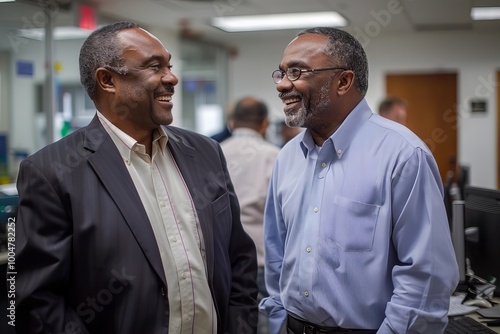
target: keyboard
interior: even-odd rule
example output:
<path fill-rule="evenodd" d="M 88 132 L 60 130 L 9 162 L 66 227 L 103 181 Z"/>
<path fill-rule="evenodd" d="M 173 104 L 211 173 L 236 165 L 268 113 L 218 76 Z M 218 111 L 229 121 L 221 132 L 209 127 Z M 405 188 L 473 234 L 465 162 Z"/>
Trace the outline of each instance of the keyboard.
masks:
<path fill-rule="evenodd" d="M 449 321 L 444 333 L 445 334 L 495 334 L 495 332 L 489 328 L 470 317 L 457 317 L 455 318 L 449 318 Z"/>

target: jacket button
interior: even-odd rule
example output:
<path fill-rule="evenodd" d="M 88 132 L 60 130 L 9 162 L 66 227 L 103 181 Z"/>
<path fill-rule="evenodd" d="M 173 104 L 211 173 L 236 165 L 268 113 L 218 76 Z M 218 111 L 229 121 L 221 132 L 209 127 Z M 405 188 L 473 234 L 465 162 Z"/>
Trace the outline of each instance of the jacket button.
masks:
<path fill-rule="evenodd" d="M 164 288 L 161 288 L 161 294 L 164 298 L 166 294 Z"/>

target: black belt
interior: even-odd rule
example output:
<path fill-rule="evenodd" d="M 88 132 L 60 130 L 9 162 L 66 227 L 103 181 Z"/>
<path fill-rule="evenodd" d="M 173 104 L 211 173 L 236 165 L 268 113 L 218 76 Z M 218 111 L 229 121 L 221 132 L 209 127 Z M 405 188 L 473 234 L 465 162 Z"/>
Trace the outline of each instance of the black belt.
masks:
<path fill-rule="evenodd" d="M 363 334 L 375 334 L 378 330 L 354 329 L 346 329 L 338 327 L 329 327 L 319 326 L 296 318 L 288 314 L 287 321 L 288 334 L 339 334 L 354 333 Z"/>

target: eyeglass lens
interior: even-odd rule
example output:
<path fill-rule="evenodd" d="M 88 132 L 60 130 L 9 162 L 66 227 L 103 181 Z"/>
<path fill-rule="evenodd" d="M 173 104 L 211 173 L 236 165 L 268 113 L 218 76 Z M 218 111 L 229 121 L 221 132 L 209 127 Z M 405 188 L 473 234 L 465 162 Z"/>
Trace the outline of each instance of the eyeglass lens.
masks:
<path fill-rule="evenodd" d="M 286 74 L 287 78 L 291 81 L 293 81 L 297 80 L 300 76 L 302 71 L 298 68 L 288 68 L 286 72 Z M 275 70 L 272 74 L 273 81 L 276 83 L 282 82 L 280 81 L 285 77 L 285 72 L 281 70 Z"/>

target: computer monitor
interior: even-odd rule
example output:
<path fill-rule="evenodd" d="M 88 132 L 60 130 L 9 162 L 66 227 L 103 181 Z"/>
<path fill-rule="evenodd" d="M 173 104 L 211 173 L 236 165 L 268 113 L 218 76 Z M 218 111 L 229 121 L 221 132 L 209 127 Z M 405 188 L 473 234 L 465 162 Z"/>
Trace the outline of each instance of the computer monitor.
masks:
<path fill-rule="evenodd" d="M 460 278 L 458 290 L 461 291 L 466 290 L 466 270 L 465 243 L 465 238 L 464 215 L 464 200 L 457 200 L 453 202 L 453 217 L 451 225 L 451 236 L 456 258 L 458 264 L 459 270 L 459 278 Z"/>
<path fill-rule="evenodd" d="M 465 255 L 470 262 L 470 266 L 475 275 L 489 281 L 491 277 L 497 278 L 495 295 L 500 295 L 500 190 L 489 189 L 485 188 L 466 186 L 465 191 L 464 214 L 464 227 L 466 232 L 465 243 Z"/>
<path fill-rule="evenodd" d="M 447 179 L 444 183 L 444 198 L 445 206 L 450 226 L 450 230 L 452 228 L 453 212 L 453 202 L 457 200 L 464 200 L 465 196 L 465 187 L 469 185 L 470 166 L 465 165 L 459 165 L 456 170 L 456 172 L 452 171 L 448 172 Z"/>
<path fill-rule="evenodd" d="M 458 167 L 457 184 L 459 189 L 460 195 L 460 199 L 465 199 L 465 189 L 468 185 L 469 187 L 470 171 L 470 167 L 467 165 L 461 165 Z"/>

